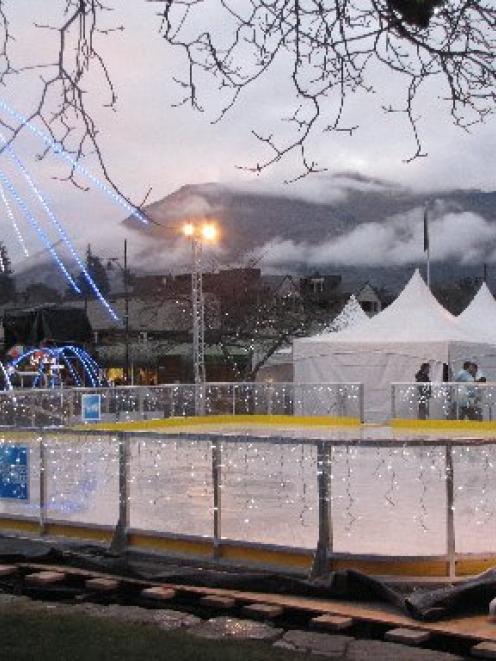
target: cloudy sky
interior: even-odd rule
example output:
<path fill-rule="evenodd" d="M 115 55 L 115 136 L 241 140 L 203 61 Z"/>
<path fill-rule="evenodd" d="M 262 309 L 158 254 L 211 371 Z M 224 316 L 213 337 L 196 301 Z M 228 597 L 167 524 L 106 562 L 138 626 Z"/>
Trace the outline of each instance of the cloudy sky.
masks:
<path fill-rule="evenodd" d="M 107 15 L 108 27 L 124 25 L 125 30 L 98 37 L 99 47 L 106 61 L 118 96 L 117 113 L 103 107 L 102 88 L 96 80 L 88 84 L 88 100 L 101 131 L 100 139 L 108 167 L 119 187 L 138 203 L 151 186 L 150 201 L 161 198 L 187 183 L 221 182 L 258 190 L 282 190 L 292 195 L 316 198 L 326 197 L 328 185 L 325 178 L 309 179 L 290 189 L 282 181 L 299 173 L 297 160 L 291 158 L 258 177 L 240 170 L 235 166 L 252 164 L 264 157 L 263 148 L 250 133 L 275 127 L 292 100 L 283 76 L 278 74 L 256 84 L 222 123 L 212 125 L 218 106 L 216 97 L 207 90 L 201 90 L 206 112 L 200 114 L 187 107 L 173 108 L 181 93 L 171 80 L 184 74 L 183 55 L 167 46 L 160 35 L 156 4 L 139 0 L 107 0 L 114 10 Z M 438 89 L 426 90 L 419 107 L 419 127 L 428 156 L 408 164 L 403 162 L 414 150 L 412 136 L 403 116 L 382 114 L 381 107 L 391 101 L 398 102 L 399 87 L 393 77 L 382 80 L 378 71 L 376 83 L 381 94 L 349 100 L 349 121 L 361 125 L 352 138 L 344 134 L 317 135 L 309 145 L 312 157 L 332 172 L 354 171 L 418 190 L 457 187 L 494 190 L 493 174 L 496 169 L 496 133 L 493 119 L 469 133 L 462 132 L 450 123 L 447 109 L 437 99 Z M 89 193 L 80 192 L 69 184 L 53 179 L 67 174 L 67 164 L 55 155 L 38 162 L 35 157 L 41 146 L 39 140 L 26 132 L 19 141 L 16 148 L 82 252 L 89 241 L 106 255 L 121 251 L 123 234 L 118 223 L 129 214 L 93 186 Z M 34 23 L 60 25 L 63 0 L 17 0 L 6 4 L 13 34 L 12 55 L 16 67 L 54 61 L 57 45 L 55 32 L 34 27 Z M 337 243 L 325 244 L 335 260 L 359 251 L 371 242 L 400 253 L 398 263 L 412 250 L 412 237 L 397 246 L 395 229 L 370 227 L 351 235 L 346 245 Z M 21 112 L 29 114 L 38 102 L 40 74 L 49 77 L 49 69 L 12 76 L 0 96 Z M 460 230 L 449 239 L 446 253 L 453 255 L 452 241 L 466 239 L 467 227 L 479 228 L 481 218 L 467 217 L 453 221 Z M 28 264 L 5 218 L 3 235 L 18 269 Z M 308 260 L 322 263 L 322 247 L 295 246 L 296 251 L 307 250 Z M 163 245 L 164 263 L 172 252 L 176 263 L 182 259 L 172 236 L 170 245 Z M 26 239 L 36 253 L 34 233 L 26 231 Z M 216 0 L 210 0 L 210 20 L 215 19 Z M 87 166 L 99 175 L 96 165 L 89 157 Z M 14 177 L 4 159 L 5 172 Z M 411 234 L 416 237 L 419 226 Z"/>

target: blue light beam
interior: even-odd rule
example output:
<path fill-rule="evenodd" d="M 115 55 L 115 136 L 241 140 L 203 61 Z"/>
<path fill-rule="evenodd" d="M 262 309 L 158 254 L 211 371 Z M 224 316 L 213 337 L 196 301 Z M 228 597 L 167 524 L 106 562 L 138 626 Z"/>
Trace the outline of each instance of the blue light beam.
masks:
<path fill-rule="evenodd" d="M 100 302 L 115 321 L 119 321 L 119 317 L 108 302 L 91 276 L 73 245 L 71 240 L 61 223 L 52 211 L 45 199 L 33 180 L 28 171 L 12 147 L 7 145 L 7 151 L 17 166 L 18 166 L 29 185 L 37 197 L 44 210 L 72 255 L 91 288 Z M 8 144 L 4 136 L 0 132 L 0 140 L 5 144 Z"/>
<path fill-rule="evenodd" d="M 15 233 L 23 251 L 26 257 L 29 257 L 29 253 L 26 246 L 23 236 L 19 228 L 4 190 L 3 186 L 0 183 L 0 196 L 5 207 L 8 216 L 14 229 Z"/>
<path fill-rule="evenodd" d="M 122 197 L 94 175 L 78 161 L 65 151 L 60 143 L 55 141 L 48 135 L 39 129 L 26 117 L 11 107 L 4 101 L 0 99 L 0 108 L 2 108 L 10 115 L 14 117 L 36 135 L 56 154 L 63 158 L 76 170 L 80 172 L 90 180 L 102 191 L 111 197 L 116 202 L 123 207 L 133 216 L 145 224 L 149 222 L 145 216 Z"/>
<path fill-rule="evenodd" d="M 56 251 L 51 243 L 49 238 L 29 209 L 11 182 L 6 176 L 2 170 L 0 170 L 0 179 L 13 197 L 21 211 L 27 220 L 37 232 L 42 242 L 46 247 L 59 267 L 65 277 L 73 289 L 79 294 L 82 294 L 80 289 L 70 274 Z"/>

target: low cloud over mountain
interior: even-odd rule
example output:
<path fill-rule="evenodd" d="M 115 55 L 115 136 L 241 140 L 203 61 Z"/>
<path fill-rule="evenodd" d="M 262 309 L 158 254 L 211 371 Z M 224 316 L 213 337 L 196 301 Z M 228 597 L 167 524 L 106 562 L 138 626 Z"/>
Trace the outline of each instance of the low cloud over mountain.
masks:
<path fill-rule="evenodd" d="M 357 175 L 338 175 L 331 177 L 318 177 L 284 189 L 250 185 L 240 188 L 212 184 L 184 186 L 172 194 L 148 206 L 146 212 L 155 223 L 140 227 L 131 219 L 124 220 L 124 225 L 143 238 L 143 260 L 157 267 L 157 258 L 173 267 L 186 258 L 180 230 L 183 221 L 199 217 L 216 218 L 221 229 L 221 240 L 214 254 L 221 263 L 246 263 L 250 257 L 266 269 L 291 271 L 312 269 L 329 270 L 344 266 L 368 267 L 405 266 L 423 262 L 423 211 L 425 203 L 429 202 L 429 223 L 432 261 L 477 266 L 483 262 L 496 263 L 496 193 L 477 191 L 431 191 L 427 193 L 413 192 L 399 186 Z M 153 238 L 153 242 L 146 241 L 145 237 Z"/>

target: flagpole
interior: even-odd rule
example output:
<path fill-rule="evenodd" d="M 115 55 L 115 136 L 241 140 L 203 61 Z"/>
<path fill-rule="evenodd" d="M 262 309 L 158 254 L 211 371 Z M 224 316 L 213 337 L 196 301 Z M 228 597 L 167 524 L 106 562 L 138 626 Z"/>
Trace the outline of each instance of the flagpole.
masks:
<path fill-rule="evenodd" d="M 427 285 L 430 291 L 430 244 L 429 229 L 428 220 L 428 202 L 426 202 L 424 206 L 423 231 L 424 229 L 424 251 L 426 254 L 426 258 L 427 262 L 426 267 Z"/>
<path fill-rule="evenodd" d="M 427 252 L 427 285 L 430 291 L 431 288 L 430 283 L 430 247 L 428 247 Z"/>

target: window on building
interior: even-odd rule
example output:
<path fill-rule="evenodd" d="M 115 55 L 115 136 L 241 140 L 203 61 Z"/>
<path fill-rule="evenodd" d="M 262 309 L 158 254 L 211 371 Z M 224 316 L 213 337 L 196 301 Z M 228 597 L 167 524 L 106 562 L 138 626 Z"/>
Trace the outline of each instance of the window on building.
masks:
<path fill-rule="evenodd" d="M 321 293 L 324 291 L 324 279 L 322 278 L 315 278 L 311 280 L 312 289 L 314 294 Z"/>

